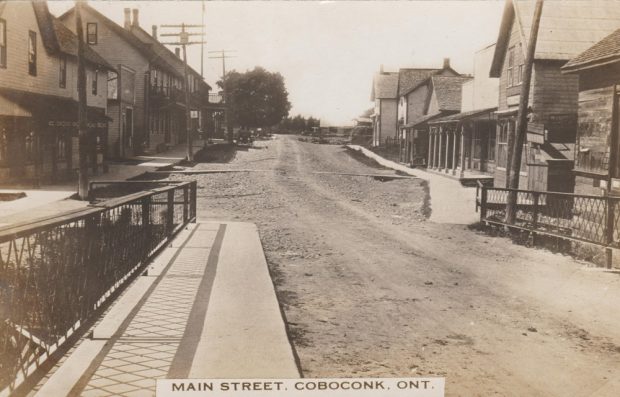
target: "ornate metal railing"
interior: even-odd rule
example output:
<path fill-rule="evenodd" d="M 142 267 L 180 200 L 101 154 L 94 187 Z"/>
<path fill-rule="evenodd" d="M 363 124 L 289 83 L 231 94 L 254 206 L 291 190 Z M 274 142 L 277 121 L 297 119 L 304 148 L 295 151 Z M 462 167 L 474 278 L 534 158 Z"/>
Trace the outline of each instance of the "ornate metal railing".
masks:
<path fill-rule="evenodd" d="M 0 389 L 13 389 L 67 339 L 72 333 L 93 316 L 110 295 L 148 262 L 149 258 L 177 232 L 196 219 L 196 181 L 156 188 L 93 204 L 84 209 L 33 222 L 15 225 L 0 230 Z"/>
<path fill-rule="evenodd" d="M 487 187 L 478 182 L 476 197 L 476 210 L 480 209 L 480 221 L 484 223 L 500 225 L 529 231 L 533 233 L 557 237 L 564 239 L 597 245 L 608 249 L 615 248 L 620 248 L 620 197 L 583 195 L 555 192 L 545 192 Z M 517 206 L 515 223 L 507 224 L 505 217 L 507 199 L 510 191 L 517 193 Z M 611 266 L 611 251 L 608 251 L 608 266 Z"/>

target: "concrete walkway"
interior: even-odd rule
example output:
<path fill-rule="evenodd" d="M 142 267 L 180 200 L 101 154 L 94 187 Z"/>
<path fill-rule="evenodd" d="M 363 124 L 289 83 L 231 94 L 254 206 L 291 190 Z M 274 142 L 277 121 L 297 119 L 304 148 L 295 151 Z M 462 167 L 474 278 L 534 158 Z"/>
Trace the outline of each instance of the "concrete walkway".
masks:
<path fill-rule="evenodd" d="M 73 182 L 44 186 L 40 189 L 0 189 L 0 193 L 24 192 L 27 196 L 17 200 L 6 202 L 0 202 L 0 226 L 5 226 L 15 223 L 52 216 L 60 213 L 85 207 L 89 203 L 68 199 L 77 192 L 77 181 Z M 183 160 L 186 154 L 186 144 L 176 146 L 165 152 L 152 156 L 140 156 L 130 159 L 138 163 L 132 164 L 110 162 L 108 173 L 103 173 L 89 178 L 90 181 L 121 181 L 131 179 L 148 172 L 154 171 L 162 167 L 173 165 Z M 203 147 L 203 141 L 195 141 L 194 152 Z"/>
<path fill-rule="evenodd" d="M 479 221 L 479 215 L 475 211 L 475 197 L 476 189 L 462 186 L 459 181 L 434 173 L 427 172 L 421 169 L 412 169 L 406 166 L 384 158 L 361 146 L 357 145 L 346 145 L 350 148 L 361 152 L 368 157 L 373 159 L 383 166 L 397 170 L 409 175 L 418 177 L 425 180 L 429 183 L 431 202 L 431 214 L 430 221 L 438 223 L 461 224 L 470 224 Z"/>
<path fill-rule="evenodd" d="M 35 396 L 154 396 L 157 378 L 298 378 L 299 374 L 292 348 L 289 342 L 256 227 L 252 224 L 228 222 L 199 222 L 180 233 L 171 245 L 162 252 L 149 267 L 146 274 L 138 277 L 93 329 L 91 338 L 83 341 L 41 387 Z"/>

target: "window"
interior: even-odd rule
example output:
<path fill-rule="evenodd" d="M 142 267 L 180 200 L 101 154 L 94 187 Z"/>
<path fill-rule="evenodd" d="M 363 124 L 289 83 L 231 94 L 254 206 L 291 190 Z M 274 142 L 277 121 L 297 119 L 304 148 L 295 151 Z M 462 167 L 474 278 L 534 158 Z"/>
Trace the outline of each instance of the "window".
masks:
<path fill-rule="evenodd" d="M 63 135 L 61 135 L 57 137 L 57 159 L 63 161 L 67 159 L 67 137 Z"/>
<path fill-rule="evenodd" d="M 35 76 L 37 75 L 37 49 L 36 36 L 36 32 L 30 31 L 29 30 L 28 49 L 28 70 L 30 75 Z"/>
<path fill-rule="evenodd" d="M 65 55 L 61 55 L 59 59 L 59 87 L 62 88 L 66 88 L 67 75 L 66 66 L 66 57 Z"/>
<path fill-rule="evenodd" d="M 90 46 L 91 45 L 97 44 L 97 38 L 98 40 L 97 33 L 97 24 L 95 23 L 87 23 L 87 42 Z"/>
<path fill-rule="evenodd" d="M 30 132 L 29 134 L 25 136 L 25 158 L 27 163 L 31 163 L 34 162 L 35 150 L 34 136 L 34 132 Z"/>
<path fill-rule="evenodd" d="M 7 48 L 6 27 L 6 21 L 2 19 L 0 19 L 0 68 L 6 68 L 7 66 Z"/>
<path fill-rule="evenodd" d="M 7 132 L 6 128 L 2 128 L 1 130 L 0 128 L 0 163 L 5 163 L 7 160 L 8 143 Z"/>
<path fill-rule="evenodd" d="M 92 88 L 91 86 L 92 95 L 97 95 L 98 89 L 97 91 L 98 81 L 98 72 L 99 71 L 95 70 L 93 75 L 92 82 Z"/>
<path fill-rule="evenodd" d="M 491 161 L 495 161 L 496 141 L 496 136 L 491 129 L 490 131 L 489 129 L 488 151 L 488 160 Z"/>
<path fill-rule="evenodd" d="M 514 47 L 510 47 L 508 53 L 508 63 L 507 70 L 508 82 L 507 84 L 509 87 L 513 85 L 514 69 L 514 56 L 515 54 Z"/>

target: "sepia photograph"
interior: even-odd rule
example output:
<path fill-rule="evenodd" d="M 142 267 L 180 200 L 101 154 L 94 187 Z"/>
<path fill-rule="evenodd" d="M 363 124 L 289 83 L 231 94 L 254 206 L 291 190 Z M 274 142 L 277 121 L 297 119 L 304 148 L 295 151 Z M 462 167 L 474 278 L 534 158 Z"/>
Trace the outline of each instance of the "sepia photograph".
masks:
<path fill-rule="evenodd" d="M 192 397 L 468 397 L 503 396 L 620 397 L 620 0 L 373 0 L 243 1 L 223 0 L 0 0 L 0 397 Z"/>

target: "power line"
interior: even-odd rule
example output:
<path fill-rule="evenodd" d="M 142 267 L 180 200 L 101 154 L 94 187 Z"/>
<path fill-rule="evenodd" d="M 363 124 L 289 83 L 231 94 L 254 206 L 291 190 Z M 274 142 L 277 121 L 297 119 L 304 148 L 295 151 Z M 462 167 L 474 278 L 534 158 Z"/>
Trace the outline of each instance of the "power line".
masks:
<path fill-rule="evenodd" d="M 195 41 L 190 41 L 189 36 L 200 36 L 204 38 L 204 25 L 188 24 L 183 23 L 179 25 L 159 25 L 163 28 L 180 28 L 180 31 L 172 33 L 164 33 L 160 36 L 171 37 L 178 37 L 179 41 L 177 42 L 161 43 L 167 45 L 180 45 L 183 51 L 184 73 L 185 97 L 186 128 L 187 138 L 187 161 L 193 161 L 193 153 L 191 129 L 191 122 L 190 107 L 189 92 L 188 71 L 186 49 L 187 45 L 200 44 L 204 44 L 205 40 Z M 190 28 L 201 28 L 202 32 L 200 33 L 187 31 Z"/>
<path fill-rule="evenodd" d="M 217 54 L 221 54 L 218 56 L 209 56 L 210 59 L 222 59 L 222 83 L 223 93 L 222 97 L 223 101 L 226 105 L 226 109 L 224 113 L 224 122 L 227 127 L 228 131 L 228 140 L 231 144 L 233 140 L 231 120 L 228 114 L 230 110 L 230 105 L 227 101 L 227 95 L 226 72 L 226 59 L 236 57 L 235 55 L 229 55 L 226 53 L 237 52 L 234 50 L 220 50 L 216 51 L 210 51 L 207 53 Z"/>

